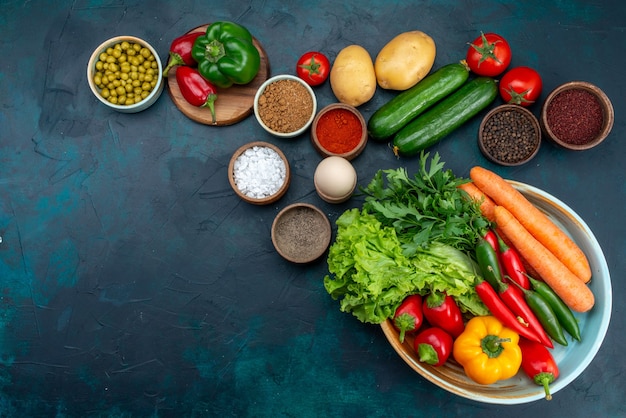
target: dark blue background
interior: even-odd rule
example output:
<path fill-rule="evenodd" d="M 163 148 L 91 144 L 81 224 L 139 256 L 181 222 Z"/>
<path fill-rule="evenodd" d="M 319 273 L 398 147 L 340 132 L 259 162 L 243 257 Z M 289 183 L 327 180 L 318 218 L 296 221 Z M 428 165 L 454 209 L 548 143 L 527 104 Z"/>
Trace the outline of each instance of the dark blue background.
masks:
<path fill-rule="evenodd" d="M 0 262 L 0 416 L 431 416 L 502 416 L 625 416 L 623 276 L 626 266 L 626 224 L 623 219 L 626 202 L 624 122 L 625 86 L 623 82 L 626 10 L 620 2 L 552 1 L 320 1 L 316 2 L 246 1 L 74 1 L 2 1 L 0 8 Z M 515 51 L 512 65 L 529 65 L 539 70 L 545 80 L 543 97 L 560 83 L 582 79 L 602 87 L 613 101 L 616 117 L 612 135 L 598 148 L 580 153 L 562 151 L 546 141 L 535 159 L 522 167 L 504 168 L 485 161 L 475 142 L 480 116 L 432 148 L 458 176 L 467 176 L 472 165 L 484 165 L 506 177 L 534 185 L 564 201 L 587 222 L 603 248 L 612 275 L 614 301 L 611 324 L 602 348 L 586 371 L 551 400 L 516 406 L 486 405 L 449 394 L 413 372 L 390 347 L 379 327 L 365 325 L 341 311 L 323 288 L 322 277 L 328 272 L 324 258 L 309 266 L 290 265 L 276 254 L 270 240 L 270 223 L 281 208 L 292 202 L 310 202 L 322 208 L 333 222 L 345 209 L 359 205 L 358 198 L 336 207 L 322 202 L 315 193 L 311 176 L 321 158 L 311 146 L 308 134 L 289 141 L 269 137 L 251 117 L 231 127 L 210 127 L 190 121 L 175 107 L 166 91 L 150 110 L 132 115 L 110 111 L 93 97 L 86 82 L 86 64 L 93 49 L 108 37 L 133 34 L 152 42 L 165 62 L 171 40 L 192 28 L 216 20 L 233 20 L 249 28 L 266 50 L 273 74 L 295 73 L 294 62 L 305 50 L 323 50 L 332 60 L 345 45 L 360 44 L 373 56 L 399 32 L 418 29 L 432 35 L 438 47 L 435 68 L 463 58 L 468 43 L 482 31 L 502 33 Z M 289 158 L 294 176 L 289 192 L 276 204 L 260 207 L 241 202 L 230 189 L 226 175 L 227 162 L 237 147 L 255 139 L 277 143 Z M 404 166 L 414 171 L 417 159 L 395 157 L 386 144 L 370 143 L 354 163 L 361 183 L 366 183 L 377 169 Z M 393 95 L 379 89 L 373 99 L 359 108 L 367 118 Z M 328 83 L 316 89 L 320 108 L 336 101 Z"/>

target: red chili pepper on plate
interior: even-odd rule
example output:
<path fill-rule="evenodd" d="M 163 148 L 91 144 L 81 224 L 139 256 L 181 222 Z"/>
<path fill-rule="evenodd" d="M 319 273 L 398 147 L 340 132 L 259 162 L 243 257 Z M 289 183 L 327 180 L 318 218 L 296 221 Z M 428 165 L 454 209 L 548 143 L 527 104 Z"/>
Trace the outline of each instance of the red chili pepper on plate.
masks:
<path fill-rule="evenodd" d="M 500 250 L 499 249 L 498 237 L 496 233 L 491 229 L 489 229 L 483 236 L 484 239 L 491 245 L 495 252 L 499 255 Z"/>
<path fill-rule="evenodd" d="M 505 273 L 508 276 L 523 288 L 528 290 L 531 288 L 529 280 L 526 273 L 527 273 L 519 254 L 514 248 L 510 247 L 496 234 L 499 251 L 499 257 Z"/>
<path fill-rule="evenodd" d="M 405 334 L 408 333 L 413 333 L 417 332 L 423 323 L 422 300 L 421 296 L 417 294 L 407 296 L 395 311 L 393 319 L 393 325 L 400 331 L 399 338 L 400 343 L 404 342 Z"/>
<path fill-rule="evenodd" d="M 555 381 L 559 376 L 559 370 L 555 360 L 549 350 L 541 344 L 521 338 L 519 341 L 519 346 L 522 352 L 522 360 L 521 367 L 529 378 L 536 384 L 544 387 L 547 401 L 552 399 L 549 388 L 549 384 Z"/>
<path fill-rule="evenodd" d="M 199 32 L 194 32 L 183 35 L 174 39 L 170 45 L 169 56 L 169 61 L 163 72 L 163 77 L 168 77 L 169 70 L 174 67 L 180 65 L 193 66 L 198 65 L 191 55 L 191 50 L 196 39 L 206 33 L 201 31 Z"/>
<path fill-rule="evenodd" d="M 512 312 L 500 298 L 492 286 L 487 281 L 481 281 L 475 288 L 477 294 L 492 314 L 495 317 L 503 323 L 503 325 L 520 335 L 530 340 L 541 343 L 539 337 L 529 329 L 521 324 Z"/>
<path fill-rule="evenodd" d="M 496 252 L 492 246 L 484 239 L 480 239 L 476 247 L 476 259 L 483 276 L 485 280 L 476 285 L 475 289 L 478 295 L 493 315 L 501 321 L 506 326 L 519 334 L 533 341 L 542 342 L 538 335 L 534 331 L 523 325 L 518 320 L 516 316 L 499 296 L 495 289 L 499 289 L 502 283 L 502 277 Z"/>
<path fill-rule="evenodd" d="M 208 107 L 211 112 L 214 125 L 216 122 L 214 103 L 217 99 L 217 92 L 215 87 L 211 83 L 201 76 L 197 69 L 186 66 L 182 66 L 176 69 L 176 79 L 181 93 L 187 102 L 194 106 L 201 107 Z"/>
<path fill-rule="evenodd" d="M 568 345 L 563 329 L 555 313 L 547 301 L 538 293 L 534 291 L 521 288 L 521 287 L 514 282 L 513 283 L 523 295 L 529 307 L 533 311 L 548 335 L 556 342 L 564 346 Z"/>
<path fill-rule="evenodd" d="M 499 295 L 502 300 L 517 317 L 523 321 L 522 325 L 525 325 L 537 335 L 541 343 L 546 347 L 553 348 L 554 346 L 550 338 L 546 332 L 542 324 L 526 301 L 525 297 L 521 290 L 513 285 L 501 282 L 497 290 Z"/>
<path fill-rule="evenodd" d="M 441 328 L 455 338 L 459 336 L 465 328 L 461 311 L 455 301 L 452 297 L 442 292 L 433 291 L 424 299 L 422 308 L 424 317 L 433 326 Z"/>
<path fill-rule="evenodd" d="M 453 346 L 453 340 L 452 336 L 442 329 L 438 327 L 430 327 L 420 332 L 414 339 L 414 348 L 419 357 L 419 361 L 438 367 L 444 364 L 447 360 L 452 352 Z"/>

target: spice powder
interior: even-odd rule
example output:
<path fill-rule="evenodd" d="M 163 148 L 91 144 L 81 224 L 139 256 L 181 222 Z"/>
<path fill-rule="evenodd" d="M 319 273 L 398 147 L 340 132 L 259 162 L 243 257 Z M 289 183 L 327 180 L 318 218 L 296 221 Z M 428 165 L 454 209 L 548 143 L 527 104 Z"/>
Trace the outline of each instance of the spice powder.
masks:
<path fill-rule="evenodd" d="M 550 103 L 546 111 L 547 123 L 555 136 L 560 140 L 570 144 L 581 145 L 591 141 L 597 137 L 601 130 L 604 122 L 602 107 L 598 99 L 589 91 L 582 89 L 571 89 L 560 92 L 556 95 Z"/>
<path fill-rule="evenodd" d="M 296 260 L 306 260 L 311 258 L 311 255 L 320 254 L 325 250 L 329 242 L 328 229 L 328 225 L 325 219 L 313 209 L 306 207 L 298 207 L 286 212 L 276 225 L 275 232 L 276 244 L 287 257 Z"/>
<path fill-rule="evenodd" d="M 311 117 L 313 110 L 313 101 L 311 96 L 307 89 L 299 82 L 285 79 L 270 83 L 259 97 L 258 106 L 259 115 L 264 124 L 273 131 L 281 133 L 290 133 L 298 130 L 304 126 Z"/>
<path fill-rule="evenodd" d="M 330 110 L 322 115 L 317 123 L 315 132 L 319 143 L 323 148 L 329 152 L 336 154 L 344 154 L 353 150 L 360 142 L 362 135 L 362 127 L 359 118 L 348 110 L 339 108 Z"/>

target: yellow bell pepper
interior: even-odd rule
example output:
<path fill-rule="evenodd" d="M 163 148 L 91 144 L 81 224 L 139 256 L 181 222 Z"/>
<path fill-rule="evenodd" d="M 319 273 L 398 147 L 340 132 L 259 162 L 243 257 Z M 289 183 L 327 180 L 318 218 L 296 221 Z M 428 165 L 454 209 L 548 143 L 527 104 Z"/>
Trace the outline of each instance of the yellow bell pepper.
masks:
<path fill-rule="evenodd" d="M 513 377 L 518 371 L 521 365 L 522 357 L 521 350 L 518 344 L 519 340 L 519 335 L 502 324 L 498 319 L 492 316 L 481 316 L 472 318 L 467 324 L 464 331 L 455 341 L 453 347 L 453 357 L 464 369 L 467 376 L 477 383 L 486 385 L 494 383 L 499 380 L 503 380 Z"/>

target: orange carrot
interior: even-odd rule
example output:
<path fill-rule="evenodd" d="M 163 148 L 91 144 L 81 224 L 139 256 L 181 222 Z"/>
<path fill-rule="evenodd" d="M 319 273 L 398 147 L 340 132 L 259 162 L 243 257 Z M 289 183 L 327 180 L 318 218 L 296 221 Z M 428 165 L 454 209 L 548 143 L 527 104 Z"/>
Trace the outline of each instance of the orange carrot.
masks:
<path fill-rule="evenodd" d="M 472 182 L 468 182 L 458 186 L 461 189 L 468 193 L 469 197 L 478 202 L 481 202 L 480 208 L 482 215 L 490 221 L 495 223 L 495 219 L 494 210 L 496 206 L 495 202 L 487 196 Z M 537 279 L 541 277 L 524 258 L 520 254 L 520 258 L 528 274 Z M 513 247 L 512 243 L 500 229 L 496 227 L 495 229 L 497 233 L 509 247 Z"/>
<path fill-rule="evenodd" d="M 481 203 L 480 208 L 481 212 L 485 218 L 492 222 L 495 222 L 495 218 L 493 212 L 496 205 L 495 204 L 492 199 L 485 195 L 475 184 L 471 182 L 467 182 L 462 184 L 457 187 L 464 191 L 474 200 Z"/>
<path fill-rule="evenodd" d="M 494 211 L 497 223 L 511 241 L 515 247 L 541 276 L 545 282 L 549 285 L 572 310 L 579 312 L 589 311 L 595 303 L 594 296 L 589 287 L 568 269 L 557 257 L 530 234 L 518 220 L 505 208 L 501 206 L 497 206 Z"/>
<path fill-rule="evenodd" d="M 591 270 L 587 259 L 583 251 L 555 224 L 542 212 L 537 208 L 509 183 L 497 174 L 484 168 L 476 166 L 470 170 L 470 176 L 477 187 L 497 204 L 504 207 L 540 242 L 550 251 L 578 277 L 586 284 L 591 278 Z"/>

